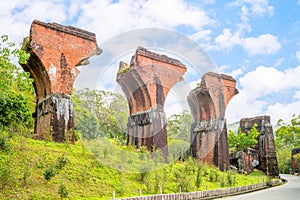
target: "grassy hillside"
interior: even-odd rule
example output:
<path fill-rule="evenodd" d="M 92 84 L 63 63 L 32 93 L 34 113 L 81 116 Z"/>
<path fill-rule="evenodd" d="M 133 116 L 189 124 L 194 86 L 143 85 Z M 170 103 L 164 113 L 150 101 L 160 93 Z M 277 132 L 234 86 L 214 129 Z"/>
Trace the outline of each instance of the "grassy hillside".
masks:
<path fill-rule="evenodd" d="M 149 194 L 157 192 L 162 188 L 164 193 L 169 193 L 178 192 L 180 186 L 183 191 L 193 191 L 195 187 L 199 190 L 203 190 L 207 187 L 210 189 L 217 188 L 220 183 L 221 188 L 229 185 L 241 185 L 255 183 L 266 179 L 263 173 L 259 172 L 246 176 L 242 175 L 238 175 L 233 172 L 221 172 L 214 167 L 210 167 L 202 163 L 195 162 L 192 158 L 184 162 L 173 162 L 169 164 L 165 164 L 151 160 L 148 153 L 137 152 L 131 147 L 118 147 L 114 148 L 113 143 L 105 144 L 100 142 L 93 146 L 79 142 L 75 145 L 67 144 L 60 144 L 51 142 L 34 140 L 20 136 L 13 136 L 5 132 L 1 132 L 0 137 L 0 199 L 59 199 L 64 196 L 70 199 L 111 199 L 114 190 L 117 197 L 126 196 L 136 196 L 141 188 L 144 194 Z M 123 152 L 134 152 L 139 156 L 135 158 L 128 155 L 117 153 L 116 148 L 127 150 Z M 129 170 L 128 166 L 136 167 L 136 170 Z M 111 165 L 112 161 L 117 165 Z"/>

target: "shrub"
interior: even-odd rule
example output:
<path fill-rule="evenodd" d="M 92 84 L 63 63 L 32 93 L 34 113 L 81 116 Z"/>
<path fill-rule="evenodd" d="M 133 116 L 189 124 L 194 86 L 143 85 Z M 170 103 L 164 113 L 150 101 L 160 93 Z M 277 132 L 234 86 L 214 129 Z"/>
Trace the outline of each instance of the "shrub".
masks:
<path fill-rule="evenodd" d="M 56 168 L 60 170 L 67 164 L 70 163 L 70 160 L 63 155 L 60 157 L 58 157 L 57 162 Z"/>
<path fill-rule="evenodd" d="M 209 179 L 210 182 L 214 182 L 215 180 L 215 171 L 214 170 L 210 170 Z"/>
<path fill-rule="evenodd" d="M 12 167 L 10 162 L 9 158 L 6 158 L 2 159 L 1 157 L 0 164 L 0 184 L 2 192 L 3 193 L 4 193 L 5 187 L 10 184 L 13 179 Z"/>
<path fill-rule="evenodd" d="M 69 192 L 65 184 L 63 183 L 61 183 L 58 189 L 58 194 L 60 195 L 61 199 L 69 197 L 68 196 Z"/>
<path fill-rule="evenodd" d="M 230 187 L 235 185 L 236 183 L 236 178 L 234 174 L 231 174 L 233 173 L 229 171 L 228 173 L 227 171 L 227 178 L 228 184 Z"/>
<path fill-rule="evenodd" d="M 4 151 L 8 151 L 10 146 L 9 143 L 5 137 L 0 137 L 0 149 Z"/>
<path fill-rule="evenodd" d="M 27 165 L 23 167 L 22 172 L 22 176 L 23 184 L 25 185 L 27 180 L 31 175 L 31 170 L 29 166 Z"/>
<path fill-rule="evenodd" d="M 46 169 L 44 172 L 44 176 L 45 180 L 49 181 L 49 180 L 55 176 L 57 172 L 55 168 L 52 166 L 51 167 Z"/>
<path fill-rule="evenodd" d="M 202 177 L 202 170 L 203 166 L 199 164 L 197 166 L 197 171 L 195 185 L 197 188 L 200 188 L 202 180 L 201 181 Z"/>

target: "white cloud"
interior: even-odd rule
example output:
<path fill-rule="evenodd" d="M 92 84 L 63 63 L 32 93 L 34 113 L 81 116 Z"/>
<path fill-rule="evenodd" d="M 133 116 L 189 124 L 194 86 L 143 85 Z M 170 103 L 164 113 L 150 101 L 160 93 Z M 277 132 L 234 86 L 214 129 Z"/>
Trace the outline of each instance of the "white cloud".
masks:
<path fill-rule="evenodd" d="M 4 0 L 0 1 L 1 10 L 2 8 L 3 10 L 4 11 L 6 11 L 4 10 L 9 11 L 12 10 L 16 4 L 16 2 L 14 1 L 8 0 L 4 1 L 6 0 Z M 2 12 L 1 13 L 2 16 L 7 14 L 7 12 Z"/>
<path fill-rule="evenodd" d="M 55 1 L 46 0 L 42 1 L 34 0 L 18 0 L 14 1 L 1 1 L 0 5 L 2 12 L 0 12 L 0 16 L 1 20 L 0 23 L 1 27 L 0 34 L 9 34 L 10 38 L 18 42 L 22 41 L 23 37 L 28 36 L 31 22 L 35 19 L 43 21 L 52 21 L 60 23 L 66 20 L 66 12 L 65 14 L 66 7 L 63 1 L 59 1 L 55 0 Z"/>
<path fill-rule="evenodd" d="M 247 97 L 249 97 L 249 93 L 247 91 L 241 90 L 240 89 L 239 94 L 238 94 L 233 97 L 229 103 L 226 109 L 226 118 L 228 123 L 230 123 L 238 121 L 242 118 L 262 115 L 262 112 L 267 104 L 267 102 L 258 100 L 251 100 Z"/>
<path fill-rule="evenodd" d="M 294 114 L 299 114 L 299 110 L 295 109 L 300 107 L 300 101 L 297 101 L 293 102 L 285 104 L 280 103 L 276 103 L 273 105 L 268 106 L 266 113 L 271 116 L 271 121 L 274 123 L 272 124 L 276 124 L 279 119 L 282 119 L 286 122 L 290 122 L 290 120 Z"/>
<path fill-rule="evenodd" d="M 201 30 L 204 25 L 209 25 L 212 21 L 207 15 L 205 11 L 200 9 L 196 7 L 191 6 L 184 1 L 180 0 L 163 1 L 159 0 L 151 0 L 143 3 L 141 12 L 146 16 L 150 18 L 154 19 L 158 22 L 164 23 L 168 27 L 174 27 L 178 25 L 183 25 L 181 24 L 189 25 L 193 27 L 197 30 Z"/>
<path fill-rule="evenodd" d="M 229 48 L 233 46 L 241 43 L 241 39 L 239 34 L 237 33 L 233 34 L 231 30 L 226 28 L 226 29 L 223 30 L 222 34 L 221 34 L 215 38 L 215 41 L 221 49 Z"/>
<path fill-rule="evenodd" d="M 252 29 L 250 25 L 249 24 L 249 12 L 247 7 L 246 6 L 242 6 L 241 11 L 241 21 L 238 25 L 238 34 L 243 34 L 245 31 L 250 32 Z"/>
<path fill-rule="evenodd" d="M 260 66 L 255 69 L 257 70 L 247 73 L 246 75 L 239 79 L 241 85 L 243 89 L 249 93 L 249 99 L 255 99 L 263 95 L 278 92 L 285 89 L 294 88 L 300 88 L 300 78 L 299 80 L 300 72 L 300 66 L 293 68 L 289 68 L 284 71 L 280 71 L 275 68 Z"/>
<path fill-rule="evenodd" d="M 276 36 L 269 34 L 264 34 L 257 37 L 249 37 L 244 39 L 242 45 L 245 51 L 247 51 L 250 55 L 269 54 L 273 54 L 277 52 L 281 47 L 281 45 Z"/>
<path fill-rule="evenodd" d="M 1 27 L 0 34 L 8 34 L 14 41 L 20 41 L 29 34 L 30 24 L 35 19 L 47 22 L 54 22 L 76 26 L 96 33 L 100 43 L 122 32 L 140 28 L 146 28 L 153 27 L 157 28 L 174 29 L 180 26 L 185 26 L 191 28 L 198 33 L 195 35 L 196 39 L 204 39 L 209 37 L 210 31 L 203 27 L 210 25 L 215 22 L 208 16 L 205 10 L 195 6 L 188 2 L 183 0 L 162 1 L 158 0 L 142 0 L 132 1 L 128 0 L 113 2 L 110 0 L 100 0 L 82 1 L 76 0 L 72 1 L 64 0 L 46 0 L 42 1 L 36 0 L 15 0 L 17 1 L 1 0 L 0 7 L 3 12 L 0 13 L 1 20 L 0 25 Z M 213 1 L 209 0 L 208 2 L 213 3 Z"/>
<path fill-rule="evenodd" d="M 204 30 L 201 30 L 195 33 L 190 36 L 191 39 L 197 41 L 204 41 L 208 42 L 211 38 L 211 33 L 212 31 L 208 29 Z"/>
<path fill-rule="evenodd" d="M 264 16 L 266 14 L 271 15 L 269 16 L 273 15 L 274 9 L 274 7 L 269 5 L 269 4 L 268 0 L 237 0 L 232 3 L 228 4 L 231 6 L 245 6 L 248 8 L 249 6 L 249 11 L 250 9 L 252 15 Z"/>
<path fill-rule="evenodd" d="M 284 58 L 281 58 L 277 59 L 275 63 L 275 67 L 279 66 L 283 63 L 285 59 Z"/>
<path fill-rule="evenodd" d="M 222 65 L 218 67 L 217 68 L 218 73 L 223 73 L 231 66 L 229 65 Z"/>
<path fill-rule="evenodd" d="M 211 4 L 215 3 L 215 0 L 202 0 L 201 3 L 206 4 Z"/>
<path fill-rule="evenodd" d="M 230 68 L 233 66 L 229 65 L 222 65 L 218 67 L 217 68 L 217 73 L 226 74 L 231 76 L 236 79 L 239 76 L 243 74 L 244 74 L 244 72 L 246 68 L 245 66 L 235 69 L 231 71 L 230 72 Z"/>
<path fill-rule="evenodd" d="M 164 1 L 156 0 L 120 1 L 116 3 L 111 3 L 107 0 L 101 1 L 93 0 L 81 6 L 81 13 L 78 21 L 78 25 L 95 30 L 99 36 L 100 40 L 102 41 L 115 35 L 125 31 L 129 31 L 133 29 L 142 28 L 149 28 L 149 27 L 173 29 L 179 26 L 184 26 L 193 28 L 196 32 L 201 32 L 196 36 L 200 37 L 200 35 L 205 34 L 204 38 L 210 33 L 204 29 L 205 26 L 210 25 L 215 22 L 207 15 L 207 13 L 198 7 L 194 7 L 186 1 L 180 0 Z"/>
<path fill-rule="evenodd" d="M 234 70 L 230 72 L 229 71 L 229 75 L 233 76 L 235 78 L 243 74 L 244 72 L 245 71 L 241 68 Z"/>
<path fill-rule="evenodd" d="M 272 54 L 276 53 L 281 47 L 281 45 L 276 36 L 269 34 L 264 34 L 260 35 L 257 37 L 252 37 L 244 38 L 242 34 L 242 31 L 238 31 L 234 33 L 233 34 L 231 29 L 227 28 L 223 30 L 222 34 L 221 34 L 215 38 L 215 41 L 218 47 L 218 48 L 223 49 L 231 48 L 236 45 L 241 45 L 246 52 L 251 55 Z"/>
<path fill-rule="evenodd" d="M 300 62 L 300 50 L 298 51 L 297 51 L 295 55 L 298 61 Z"/>
<path fill-rule="evenodd" d="M 18 19 L 18 21 L 22 21 L 26 22 L 33 19 L 41 19 L 47 21 L 49 20 L 57 22 L 62 22 L 67 19 L 66 18 L 65 10 L 66 8 L 64 4 L 60 4 L 55 2 L 56 1 L 33 1 L 35 2 L 30 1 L 30 4 L 24 7 L 24 9 L 20 12 L 15 13 L 14 16 L 15 19 Z"/>
<path fill-rule="evenodd" d="M 298 91 L 297 91 L 293 97 L 294 99 L 299 100 L 300 100 L 300 90 Z"/>
<path fill-rule="evenodd" d="M 290 102 L 285 104 L 283 103 L 279 103 L 271 104 L 261 99 L 267 95 L 274 95 L 274 98 L 280 98 L 280 94 L 282 91 L 286 91 L 290 89 L 300 89 L 300 66 L 293 68 L 289 68 L 283 71 L 280 71 L 275 68 L 268 67 L 262 66 L 258 66 L 255 70 L 248 73 L 239 79 L 240 84 L 242 88 L 239 89 L 240 93 L 234 97 L 230 102 L 227 108 L 226 115 L 228 122 L 232 122 L 237 121 L 244 117 L 248 117 L 260 115 L 270 115 L 273 123 L 274 123 L 280 118 L 288 121 L 293 114 L 298 112 L 300 112 L 294 109 L 300 107 L 300 91 L 296 92 Z"/>
<path fill-rule="evenodd" d="M 184 82 L 179 82 L 172 87 L 167 96 L 165 102 L 165 106 L 164 106 L 167 118 L 168 117 L 172 116 L 170 115 L 181 113 L 186 110 L 186 111 L 190 111 L 190 108 L 187 101 L 187 97 L 192 89 L 188 83 L 183 81 Z"/>
<path fill-rule="evenodd" d="M 276 36 L 269 34 L 263 34 L 256 37 L 246 37 L 246 34 L 251 32 L 252 28 L 249 22 L 251 17 L 258 17 L 256 16 L 262 17 L 266 14 L 273 15 L 274 7 L 270 6 L 267 0 L 237 0 L 233 2 L 226 5 L 230 7 L 240 7 L 240 20 L 237 24 L 237 28 L 233 32 L 233 28 L 225 28 L 221 34 L 215 38 L 216 45 L 210 48 L 213 49 L 225 49 L 234 47 L 236 45 L 241 45 L 246 52 L 251 55 L 268 54 L 274 54 L 279 50 L 281 46 Z"/>

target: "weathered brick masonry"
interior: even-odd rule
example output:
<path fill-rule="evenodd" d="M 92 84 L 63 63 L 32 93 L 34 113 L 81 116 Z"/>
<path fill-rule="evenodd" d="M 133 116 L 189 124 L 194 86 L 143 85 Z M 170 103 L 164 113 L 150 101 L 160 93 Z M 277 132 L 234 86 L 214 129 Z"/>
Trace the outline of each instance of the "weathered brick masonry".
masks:
<path fill-rule="evenodd" d="M 236 167 L 239 173 L 243 174 L 247 174 L 251 173 L 258 164 L 259 158 L 259 152 L 255 149 L 250 148 L 246 151 L 248 152 L 242 151 L 238 151 L 230 154 L 230 163 L 231 165 Z"/>
<path fill-rule="evenodd" d="M 238 91 L 235 87 L 237 82 L 232 77 L 226 75 L 209 72 L 203 75 L 202 80 L 199 86 L 191 91 L 188 97 L 188 102 L 190 106 L 193 117 L 193 123 L 191 127 L 191 155 L 196 158 L 217 166 L 222 170 L 229 167 L 229 157 L 226 122 L 224 120 L 226 107 L 232 97 L 238 93 Z"/>
<path fill-rule="evenodd" d="M 296 173 L 298 172 L 299 174 L 300 170 L 300 166 L 298 165 L 297 164 L 295 160 L 294 156 L 300 153 L 300 148 L 294 148 L 293 150 L 292 148 L 291 159 L 291 173 Z"/>
<path fill-rule="evenodd" d="M 74 141 L 74 126 L 72 102 L 71 96 L 74 82 L 79 72 L 76 66 L 88 63 L 88 58 L 93 55 L 100 54 L 101 50 L 97 47 L 95 34 L 93 33 L 69 26 L 65 26 L 55 23 L 46 23 L 35 20 L 32 23 L 30 31 L 30 37 L 24 39 L 23 45 L 30 54 L 30 57 L 27 64 L 22 66 L 24 70 L 29 72 L 34 81 L 34 86 L 36 93 L 36 115 L 34 137 L 38 139 L 44 139 L 52 136 L 54 141 L 61 142 L 67 138 L 66 132 L 71 141 Z"/>
<path fill-rule="evenodd" d="M 145 146 L 152 151 L 158 148 L 162 151 L 166 159 L 168 150 L 167 143 L 166 118 L 164 111 L 164 105 L 166 97 L 170 89 L 178 82 L 183 80 L 183 76 L 186 71 L 186 67 L 179 61 L 170 57 L 152 52 L 142 47 L 138 47 L 134 55 L 131 59 L 130 66 L 123 62 L 120 62 L 119 71 L 117 75 L 117 81 L 125 94 L 129 105 L 130 115 L 128 119 L 128 131 L 127 144 L 131 144 L 138 147 Z"/>
<path fill-rule="evenodd" d="M 276 154 L 276 150 L 275 147 L 273 130 L 272 126 L 270 123 L 270 116 L 257 116 L 259 117 L 248 118 L 244 118 L 240 120 L 240 127 L 242 132 L 246 133 L 251 129 L 254 124 L 258 124 L 257 125 L 256 129 L 260 132 L 260 134 L 258 138 L 258 144 L 254 149 L 258 150 L 259 159 L 259 163 L 258 168 L 262 170 L 269 176 L 273 177 L 277 177 L 279 176 L 279 172 Z"/>

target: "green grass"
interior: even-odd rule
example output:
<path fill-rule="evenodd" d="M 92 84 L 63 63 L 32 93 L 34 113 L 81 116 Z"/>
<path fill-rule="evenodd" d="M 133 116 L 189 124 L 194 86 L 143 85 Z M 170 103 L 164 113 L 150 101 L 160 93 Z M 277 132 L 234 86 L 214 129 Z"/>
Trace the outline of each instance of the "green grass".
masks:
<path fill-rule="evenodd" d="M 228 187 L 228 182 L 233 186 L 239 186 L 260 182 L 267 179 L 263 172 L 257 171 L 249 175 L 239 175 L 234 172 L 221 172 L 215 167 L 209 166 L 203 163 L 197 162 L 191 158 L 184 162 L 175 161 L 168 164 L 163 163 L 159 154 L 151 154 L 143 149 L 138 152 L 132 147 L 122 147 L 117 145 L 113 142 L 100 140 L 86 143 L 79 142 L 75 145 L 34 140 L 20 136 L 16 136 L 10 137 L 2 135 L 8 148 L 0 149 L 0 193 L 0 199 L 60 199 L 58 191 L 61 184 L 65 185 L 68 191 L 68 199 L 112 199 L 112 191 L 116 191 L 116 197 L 137 196 L 141 188 L 143 195 L 158 193 L 161 187 L 164 193 L 174 193 L 179 191 L 179 186 L 184 191 L 195 191 L 197 171 L 199 168 L 201 179 L 201 183 L 197 190 L 214 189 L 221 187 Z M 49 181 L 45 180 L 44 174 L 46 169 L 54 168 L 57 172 Z M 57 169 L 58 161 L 59 158 L 64 158 L 68 161 L 61 169 Z"/>

